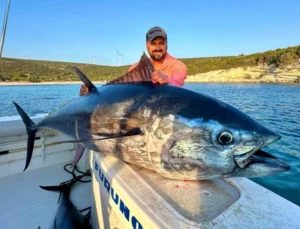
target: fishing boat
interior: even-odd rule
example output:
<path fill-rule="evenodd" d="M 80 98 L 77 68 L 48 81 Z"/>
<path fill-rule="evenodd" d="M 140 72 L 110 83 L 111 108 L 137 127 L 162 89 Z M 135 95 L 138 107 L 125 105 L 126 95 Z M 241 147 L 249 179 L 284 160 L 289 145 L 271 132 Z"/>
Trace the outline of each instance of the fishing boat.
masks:
<path fill-rule="evenodd" d="M 94 228 L 128 228 L 134 229 L 161 228 L 300 228 L 300 207 L 263 187 L 246 178 L 217 179 L 202 181 L 183 181 L 167 179 L 150 170 L 129 164 L 112 157 L 104 157 L 99 153 L 87 149 L 77 168 L 79 172 L 91 169 L 91 182 L 79 183 L 74 186 L 71 193 L 71 200 L 79 210 L 91 207 L 91 223 Z M 57 210 L 59 193 L 45 191 L 38 186 L 57 185 L 73 177 L 67 169 L 73 159 L 75 151 L 75 143 L 59 143 L 71 139 L 63 134 L 44 131 L 37 134 L 32 160 L 28 169 L 23 173 L 26 156 L 27 134 L 23 123 L 19 116 L 0 118 L 0 222 L 1 228 L 11 229 L 48 228 L 54 220 L 54 215 Z M 36 123 L 48 114 L 43 114 L 30 117 Z"/>

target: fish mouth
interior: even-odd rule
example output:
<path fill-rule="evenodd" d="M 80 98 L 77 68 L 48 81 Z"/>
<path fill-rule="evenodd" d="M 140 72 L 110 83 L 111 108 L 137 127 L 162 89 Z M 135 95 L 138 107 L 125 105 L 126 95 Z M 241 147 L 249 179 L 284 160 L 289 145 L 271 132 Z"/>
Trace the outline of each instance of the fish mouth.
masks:
<path fill-rule="evenodd" d="M 245 169 L 251 162 L 251 158 L 253 154 L 252 152 L 253 150 L 250 151 L 245 153 L 241 155 L 237 155 L 233 157 L 233 159 L 237 167 L 241 169 Z"/>
<path fill-rule="evenodd" d="M 251 162 L 252 156 L 254 154 L 263 147 L 264 143 L 262 142 L 261 142 L 258 147 L 255 148 L 243 154 L 237 155 L 234 156 L 233 159 L 237 167 L 241 169 L 245 169 Z"/>
<path fill-rule="evenodd" d="M 290 169 L 289 165 L 283 161 L 271 155 L 260 149 L 253 154 L 251 154 L 254 150 L 251 151 L 242 155 L 234 156 L 234 161 L 237 167 L 241 169 L 245 169 L 249 166 L 256 164 L 263 164 L 274 169 L 282 171 L 286 171 Z"/>
<path fill-rule="evenodd" d="M 258 152 L 263 152 L 263 154 L 265 158 L 267 154 L 267 153 L 261 150 L 264 147 L 280 139 L 281 137 L 280 135 L 274 134 L 268 137 L 265 137 L 259 142 L 257 147 L 243 154 L 237 155 L 234 156 L 233 159 L 238 168 L 243 169 L 247 168 L 248 165 L 255 162 L 256 159 L 257 161 L 259 157 L 256 156 L 258 155 L 263 155 Z M 274 157 L 270 155 L 266 157 L 270 157 Z"/>

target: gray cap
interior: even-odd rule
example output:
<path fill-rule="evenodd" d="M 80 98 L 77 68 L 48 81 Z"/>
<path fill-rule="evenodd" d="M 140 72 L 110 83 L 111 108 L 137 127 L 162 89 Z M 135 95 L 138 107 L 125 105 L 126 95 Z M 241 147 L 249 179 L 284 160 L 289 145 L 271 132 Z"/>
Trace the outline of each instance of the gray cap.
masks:
<path fill-rule="evenodd" d="M 163 37 L 167 42 L 167 34 L 165 30 L 160 27 L 156 26 L 148 30 L 147 34 L 146 35 L 146 41 L 151 41 L 155 38 L 161 36 L 159 37 Z"/>

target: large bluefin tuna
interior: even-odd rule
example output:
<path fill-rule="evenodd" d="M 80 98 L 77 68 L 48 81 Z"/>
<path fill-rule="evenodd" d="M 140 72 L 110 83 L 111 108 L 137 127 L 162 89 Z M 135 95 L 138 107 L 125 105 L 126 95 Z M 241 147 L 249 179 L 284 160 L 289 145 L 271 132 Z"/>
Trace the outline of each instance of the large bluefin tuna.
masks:
<path fill-rule="evenodd" d="M 239 110 L 215 98 L 186 89 L 169 85 L 156 85 L 152 84 L 151 74 L 154 69 L 149 58 L 143 54 L 137 67 L 124 75 L 104 85 L 100 88 L 96 88 L 85 75 L 76 68 L 73 69 L 89 89 L 89 93 L 75 100 L 36 124 L 32 122 L 25 112 L 14 102 L 26 126 L 29 135 L 26 168 L 29 164 L 32 153 L 35 133 L 40 129 L 49 128 L 65 133 L 88 148 L 108 156 L 113 156 L 130 163 L 153 170 L 166 177 L 176 179 L 205 179 L 241 176 L 246 177 L 265 176 L 289 170 L 289 166 L 282 161 L 262 151 L 262 148 L 280 139 L 279 135 L 270 130 Z"/>

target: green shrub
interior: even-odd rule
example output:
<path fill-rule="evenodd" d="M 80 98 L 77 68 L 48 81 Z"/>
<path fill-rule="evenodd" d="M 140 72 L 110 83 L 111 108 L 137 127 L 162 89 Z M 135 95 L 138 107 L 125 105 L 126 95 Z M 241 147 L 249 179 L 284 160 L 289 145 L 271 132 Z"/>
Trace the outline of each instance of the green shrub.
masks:
<path fill-rule="evenodd" d="M 246 74 L 245 74 L 243 78 L 249 80 L 253 79 L 252 78 L 250 74 L 248 73 Z"/>
<path fill-rule="evenodd" d="M 266 75 L 262 73 L 255 79 L 259 79 L 257 80 L 261 79 Z"/>
<path fill-rule="evenodd" d="M 41 79 L 37 76 L 31 76 L 29 79 L 30 82 L 35 83 L 40 83 L 41 81 Z"/>

